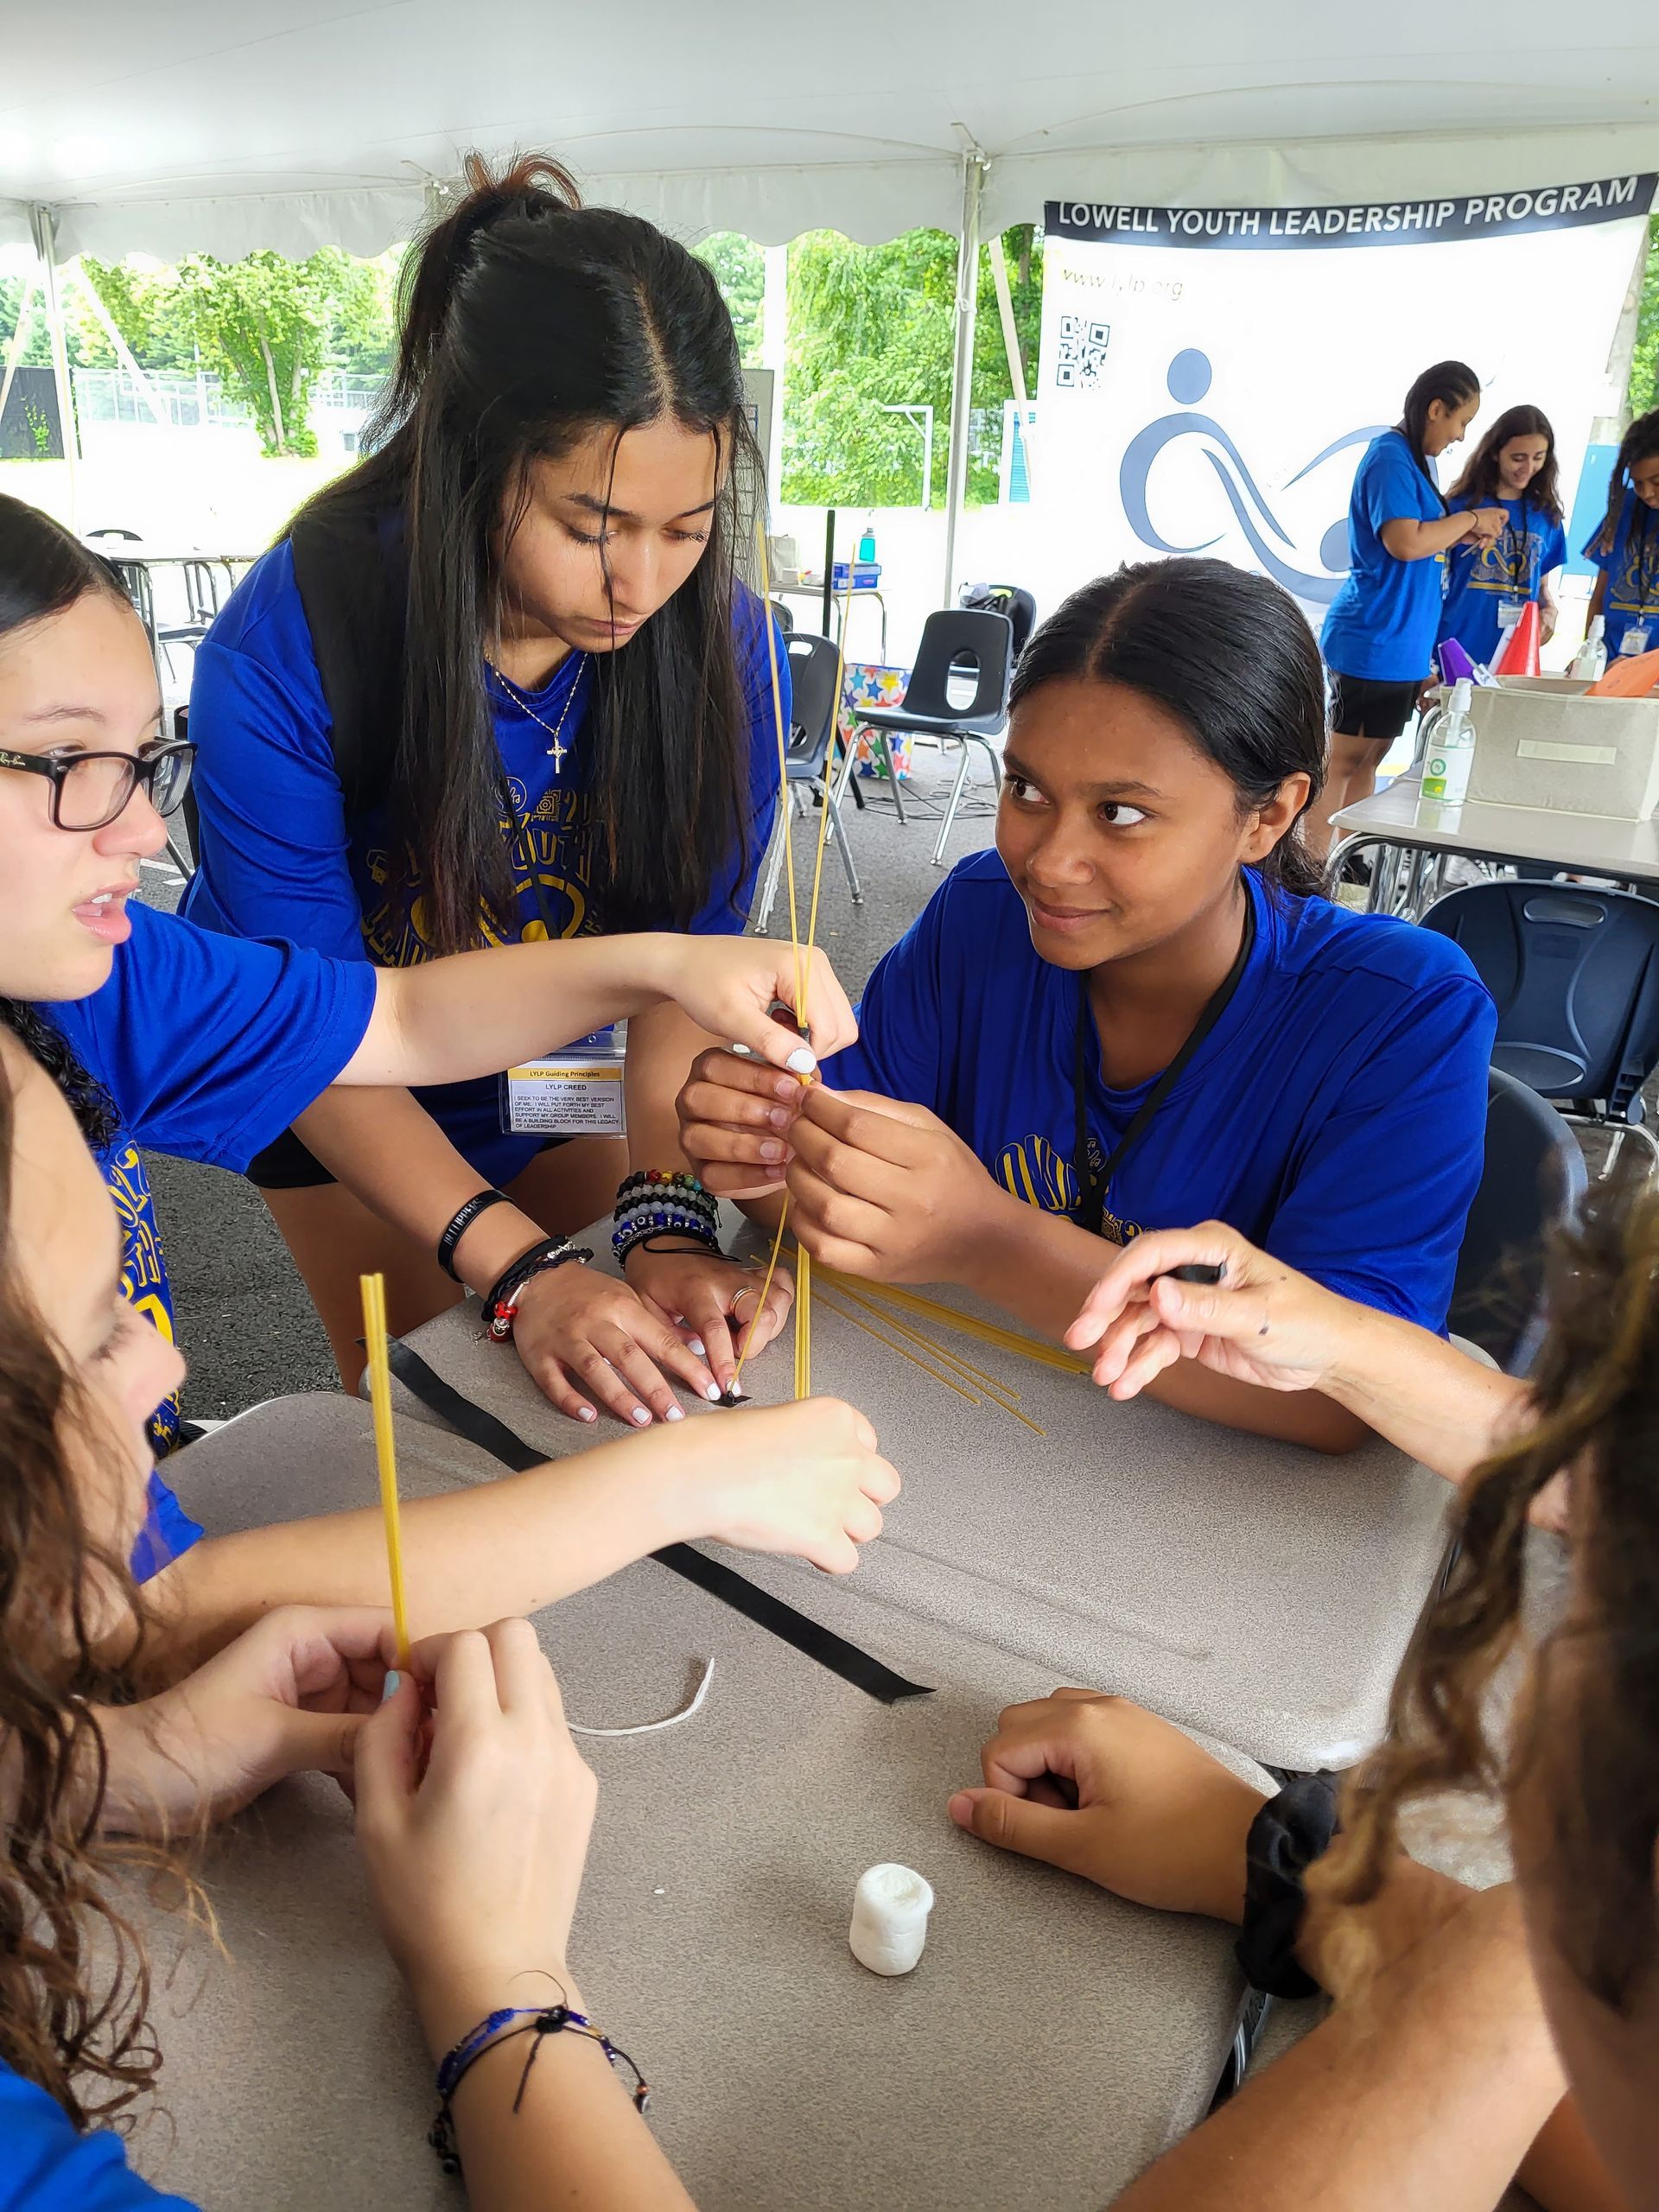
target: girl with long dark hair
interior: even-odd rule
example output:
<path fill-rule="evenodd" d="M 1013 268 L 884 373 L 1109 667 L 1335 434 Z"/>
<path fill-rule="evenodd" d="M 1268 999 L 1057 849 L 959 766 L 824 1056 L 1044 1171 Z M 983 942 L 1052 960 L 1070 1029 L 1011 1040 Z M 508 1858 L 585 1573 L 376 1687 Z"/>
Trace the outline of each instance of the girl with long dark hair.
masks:
<path fill-rule="evenodd" d="M 791 949 L 754 939 L 622 937 L 488 949 L 395 971 L 212 932 L 131 900 L 142 861 L 164 846 L 161 813 L 179 798 L 191 747 L 154 736 L 161 709 L 149 640 L 106 564 L 46 515 L 0 496 L 0 1023 L 21 1036 L 68 1099 L 100 1161 L 123 1231 L 123 1288 L 137 1315 L 169 1344 L 174 1332 L 169 1274 L 143 1155 L 152 1148 L 237 1171 L 332 1082 L 364 1086 L 468 1077 L 546 1031 L 583 1030 L 678 988 L 702 1023 L 744 1023 L 758 1048 L 786 1056 L 803 1048 L 766 1011 L 794 982 Z M 461 1625 L 548 1602 L 658 1544 L 664 1506 L 688 1535 L 751 1528 L 847 1567 L 870 1503 L 855 1416 L 802 1407 L 795 1435 L 731 1437 L 705 1449 L 692 1422 L 620 1440 L 575 1463 L 410 1505 L 406 1540 L 423 1554 L 434 1627 Z M 382 1531 L 372 1510 L 207 1538 L 158 1473 L 130 1560 L 188 1649 L 210 1648 L 283 1600 L 356 1602 L 385 1588 Z M 150 1414 L 151 1454 L 187 1468 L 177 1396 L 167 1393 Z M 825 966 L 815 963 L 809 987 L 826 1033 L 853 1024 Z M 536 1249 L 524 1265 L 559 1265 L 556 1249 Z"/>
<path fill-rule="evenodd" d="M 683 1141 L 712 1188 L 737 1198 L 787 1184 L 790 1225 L 815 1258 L 880 1280 L 961 1283 L 1058 1337 L 1099 1271 L 1102 1236 L 1125 1243 L 1146 1230 L 1213 1215 L 1363 1303 L 1442 1328 L 1466 1212 L 1481 1173 L 1493 1005 L 1462 953 L 1427 932 L 1327 903 L 1299 832 L 1320 777 L 1325 734 L 1322 669 L 1305 620 L 1278 585 L 1217 561 L 1185 558 L 1130 566 L 1076 593 L 1031 639 L 1015 676 L 995 849 L 964 860 L 873 974 L 861 1005 L 860 1042 L 825 1062 L 826 1084 L 796 1099 L 728 1052 L 705 1053 L 680 1099 Z M 1364 1432 L 1344 1408 L 1236 1384 L 1188 1361 L 1157 1384 L 1170 1403 L 1245 1427 L 1344 1449 Z"/>
<path fill-rule="evenodd" d="M 1497 539 L 1464 540 L 1446 556 L 1446 590 L 1438 640 L 1456 639 L 1476 663 L 1493 663 L 1529 601 L 1539 604 L 1541 640 L 1551 638 L 1558 615 L 1549 582 L 1567 557 L 1554 430 L 1541 410 L 1525 404 L 1508 409 L 1497 418 L 1446 496 L 1452 513 L 1501 506 L 1506 521 Z"/>
<path fill-rule="evenodd" d="M 1604 617 L 1604 638 L 1610 659 L 1659 648 L 1659 419 L 1658 408 L 1633 422 L 1619 445 L 1611 474 L 1607 509 L 1601 525 L 1582 550 L 1599 570 L 1586 618 Z"/>
<path fill-rule="evenodd" d="M 1372 441 L 1356 473 L 1350 506 L 1351 569 L 1325 616 L 1319 643 L 1332 680 L 1329 757 L 1322 791 L 1311 809 L 1306 834 L 1311 849 L 1322 858 L 1330 842 L 1332 816 L 1373 791 L 1376 767 L 1387 748 L 1401 734 L 1431 671 L 1442 601 L 1445 556 L 1454 545 L 1495 543 L 1506 524 L 1506 512 L 1494 502 L 1452 513 L 1439 486 L 1433 466 L 1438 456 L 1463 438 L 1480 404 L 1480 387 L 1473 372 L 1460 361 L 1444 361 L 1423 372 L 1408 389 L 1400 423 Z"/>
<path fill-rule="evenodd" d="M 474 156 L 466 193 L 411 251 L 397 365 L 363 462 L 313 501 L 233 594 L 197 658 L 190 733 L 200 747 L 200 864 L 185 911 L 205 925 L 252 937 L 278 934 L 340 958 L 402 969 L 475 944 L 650 929 L 740 931 L 774 817 L 779 770 L 766 613 L 736 577 L 760 481 L 733 325 L 709 270 L 644 219 L 580 204 L 569 176 L 550 161 L 524 158 L 498 180 Z M 627 1046 L 626 1147 L 600 1113 L 568 1109 L 551 1136 L 503 1078 L 321 1104 L 251 1168 L 308 1282 L 348 1386 L 360 1371 L 356 1276 L 384 1271 L 391 1327 L 404 1330 L 462 1294 L 434 1256 L 438 1231 L 469 1197 L 503 1190 L 452 1255 L 460 1281 L 480 1290 L 532 1239 L 582 1227 L 609 1205 L 622 1173 L 681 1173 L 672 1093 L 701 1039 L 688 1022 L 649 1014 L 633 1021 Z M 752 1285 L 699 1224 L 627 1250 L 625 1283 L 572 1266 L 531 1283 L 516 1309 L 513 1338 L 529 1370 L 565 1413 L 591 1420 L 595 1404 L 639 1424 L 670 1413 L 672 1376 L 701 1389 L 731 1379 L 734 1322 L 762 1344 L 781 1325 L 790 1292 L 780 1279 L 757 1326 Z M 415 1193 L 431 1217 L 424 1234 L 391 1229 L 376 1214 L 408 1212 Z"/>

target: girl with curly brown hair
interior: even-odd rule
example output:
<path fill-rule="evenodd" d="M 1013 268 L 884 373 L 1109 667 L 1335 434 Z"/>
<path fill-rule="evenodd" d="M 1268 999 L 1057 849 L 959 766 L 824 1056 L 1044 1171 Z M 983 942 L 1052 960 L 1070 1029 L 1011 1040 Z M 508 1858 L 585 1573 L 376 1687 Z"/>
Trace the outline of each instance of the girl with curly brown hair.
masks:
<path fill-rule="evenodd" d="M 289 1774 L 309 1770 L 352 1777 L 370 1897 L 384 1937 L 404 1973 L 435 2060 L 464 2038 L 532 1969 L 553 1975 L 584 2028 L 587 2008 L 567 1966 L 568 1936 L 594 1810 L 594 1786 L 566 1730 L 556 1682 L 526 1624 L 512 1620 L 416 1646 L 406 1679 L 387 1671 L 391 1630 L 378 1611 L 289 1608 L 272 1613 L 175 1688 L 143 1698 L 146 1614 L 125 1562 L 145 1510 L 149 1414 L 181 1377 L 179 1357 L 122 1294 L 120 1239 L 105 1187 L 57 1090 L 14 1040 L 0 1034 L 0 2207 L 37 2212 L 126 2212 L 178 2203 L 131 2173 L 114 2131 L 154 2082 L 162 2057 L 149 2028 L 144 1948 L 118 1897 L 123 1879 Z M 663 2212 L 688 2202 L 597 2041 L 582 2031 L 553 2033 L 516 2118 L 518 2067 L 487 2048 L 454 2091 L 450 2118 L 474 2206 L 581 2202 L 620 2212 Z"/>

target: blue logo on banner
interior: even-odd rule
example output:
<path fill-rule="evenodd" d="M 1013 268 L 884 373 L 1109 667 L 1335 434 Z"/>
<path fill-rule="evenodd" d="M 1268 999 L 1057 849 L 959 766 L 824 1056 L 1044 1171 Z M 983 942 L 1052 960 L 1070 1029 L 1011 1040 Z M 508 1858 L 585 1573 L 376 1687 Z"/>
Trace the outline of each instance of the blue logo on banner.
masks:
<path fill-rule="evenodd" d="M 1282 526 L 1235 444 L 1218 422 L 1206 414 L 1185 411 L 1159 417 L 1140 431 L 1125 448 L 1120 472 L 1121 495 L 1128 524 L 1143 543 L 1166 554 L 1202 553 L 1219 542 L 1219 537 L 1186 546 L 1173 543 L 1154 526 L 1147 497 L 1153 463 L 1166 447 L 1187 435 L 1204 435 L 1224 450 L 1225 461 L 1207 447 L 1201 448 L 1217 478 L 1239 527 L 1265 572 L 1299 598 L 1325 605 L 1333 600 L 1351 563 L 1346 512 L 1326 527 L 1318 543 L 1319 574 L 1299 565 L 1296 542 Z M 1213 365 L 1205 352 L 1189 347 L 1173 357 L 1166 377 L 1170 396 L 1184 411 L 1193 409 L 1209 393 Z M 1345 448 L 1368 446 L 1379 429 L 1370 426 L 1347 433 L 1324 448 L 1287 481 L 1286 490 Z"/>

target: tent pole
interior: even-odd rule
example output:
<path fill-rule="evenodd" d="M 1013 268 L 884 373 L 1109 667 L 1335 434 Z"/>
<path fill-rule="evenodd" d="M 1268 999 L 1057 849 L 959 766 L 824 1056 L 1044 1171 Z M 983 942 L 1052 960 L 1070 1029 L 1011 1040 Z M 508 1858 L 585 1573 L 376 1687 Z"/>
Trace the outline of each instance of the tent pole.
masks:
<path fill-rule="evenodd" d="M 43 203 L 33 203 L 30 207 L 31 229 L 42 269 L 42 297 L 47 315 L 60 422 L 60 433 L 67 473 L 69 527 L 78 534 L 79 527 L 79 446 L 61 304 L 56 270 L 56 210 Z"/>
<path fill-rule="evenodd" d="M 1001 236 L 994 232 L 988 245 L 1006 355 L 1017 413 L 1020 436 L 1025 447 L 1028 493 L 1031 488 L 1030 434 L 1027 422 L 1028 401 L 1023 363 L 1013 308 Z"/>
<path fill-rule="evenodd" d="M 78 257 L 66 265 L 65 274 L 77 283 L 86 302 L 115 353 L 119 365 L 131 379 L 138 395 L 160 428 L 173 428 L 171 415 L 158 397 L 149 378 L 134 355 L 111 315 L 93 279 Z"/>
<path fill-rule="evenodd" d="M 954 604 L 954 569 L 957 529 L 966 486 L 969 423 L 969 415 L 976 315 L 981 199 L 983 178 L 989 163 L 976 146 L 963 156 L 963 190 L 956 298 L 956 332 L 947 468 L 944 570 L 942 606 Z"/>
<path fill-rule="evenodd" d="M 22 279 L 17 321 L 9 346 L 3 374 L 0 378 L 0 420 L 3 420 L 16 370 L 28 332 L 36 279 L 32 269 Z"/>

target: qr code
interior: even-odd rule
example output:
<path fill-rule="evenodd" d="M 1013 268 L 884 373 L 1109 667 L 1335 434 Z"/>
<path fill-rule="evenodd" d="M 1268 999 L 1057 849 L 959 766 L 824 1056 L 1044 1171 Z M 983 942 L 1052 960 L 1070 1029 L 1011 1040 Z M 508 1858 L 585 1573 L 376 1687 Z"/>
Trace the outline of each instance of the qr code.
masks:
<path fill-rule="evenodd" d="M 1095 385 L 1103 373 L 1110 333 L 1110 324 L 1071 315 L 1061 315 L 1056 383 L 1061 388 Z"/>

